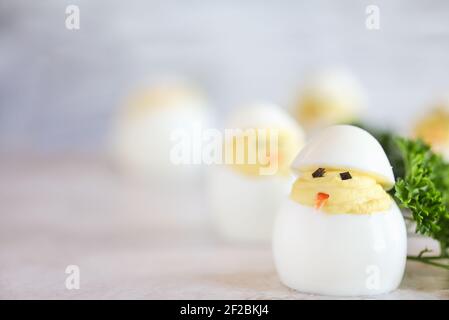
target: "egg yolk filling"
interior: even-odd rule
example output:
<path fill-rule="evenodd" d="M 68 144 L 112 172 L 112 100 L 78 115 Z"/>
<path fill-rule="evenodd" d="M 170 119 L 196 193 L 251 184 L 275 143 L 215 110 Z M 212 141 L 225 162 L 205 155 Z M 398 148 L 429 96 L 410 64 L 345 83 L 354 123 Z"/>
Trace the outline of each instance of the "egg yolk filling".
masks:
<path fill-rule="evenodd" d="M 366 214 L 388 210 L 391 205 L 392 199 L 375 178 L 369 175 L 362 173 L 345 169 L 327 169 L 318 177 L 313 170 L 303 172 L 293 185 L 290 197 L 295 201 L 301 204 L 314 207 L 319 210 L 329 213 L 339 213 Z"/>
<path fill-rule="evenodd" d="M 431 114 L 425 118 L 416 126 L 415 131 L 415 136 L 422 138 L 426 142 L 430 144 L 444 144 L 449 145 L 449 113 L 442 108 L 437 109 Z"/>
<path fill-rule="evenodd" d="M 226 142 L 232 152 L 232 160 L 230 164 L 232 168 L 243 175 L 257 177 L 261 175 L 261 169 L 273 168 L 275 175 L 288 177 L 290 174 L 290 170 L 289 166 L 291 162 L 300 148 L 301 143 L 297 134 L 286 130 L 277 129 L 273 134 L 276 134 L 276 139 L 272 140 L 273 136 L 271 130 L 266 128 L 265 135 L 261 134 L 257 129 L 251 129 L 255 135 L 251 138 L 242 133 L 238 136 L 233 136 L 230 140 Z M 250 153 L 253 155 L 253 161 L 249 160 L 251 159 Z M 223 153 L 227 153 L 226 148 Z M 238 160 L 240 155 L 241 161 Z"/>
<path fill-rule="evenodd" d="M 333 100 L 325 97 L 321 97 L 304 95 L 301 100 L 298 107 L 297 112 L 297 118 L 302 122 L 306 124 L 321 120 L 323 119 L 328 121 L 341 122 L 349 122 L 355 118 L 352 110 L 346 107 L 346 103 L 338 101 L 334 99 Z"/>
<path fill-rule="evenodd" d="M 198 104 L 191 102 L 196 101 L 203 102 L 203 98 L 200 93 L 193 88 L 175 87 L 164 85 L 159 85 L 149 89 L 140 91 L 133 94 L 131 96 L 127 102 L 127 117 L 138 117 L 143 115 L 150 110 L 162 110 L 169 107 L 178 106 L 189 106 L 192 108 L 198 108 Z"/>

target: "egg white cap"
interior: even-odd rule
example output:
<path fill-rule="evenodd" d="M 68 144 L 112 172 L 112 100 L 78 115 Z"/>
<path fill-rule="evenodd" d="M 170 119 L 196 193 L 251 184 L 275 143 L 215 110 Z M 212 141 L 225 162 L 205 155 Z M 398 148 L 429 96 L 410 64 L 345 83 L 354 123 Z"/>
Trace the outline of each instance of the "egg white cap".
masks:
<path fill-rule="evenodd" d="M 161 78 L 157 81 L 146 83 L 133 90 L 126 101 L 126 109 L 131 109 L 137 107 L 149 108 L 149 111 L 156 107 L 163 108 L 171 108 L 176 107 L 186 109 L 203 109 L 207 108 L 208 104 L 205 94 L 200 88 L 193 83 L 180 79 Z"/>
<path fill-rule="evenodd" d="M 299 173 L 303 171 L 321 167 L 326 168 L 332 168 L 351 169 L 371 175 L 387 190 L 391 189 L 395 183 L 395 179 L 391 165 L 380 143 L 368 132 L 358 127 L 347 125 L 336 125 L 327 128 L 318 133 L 315 137 L 310 140 L 306 146 L 302 149 L 293 162 L 291 167 L 294 172 Z"/>
<path fill-rule="evenodd" d="M 436 102 L 436 106 L 437 104 L 440 108 L 441 109 L 445 111 L 445 112 L 449 112 L 449 93 L 447 93 L 443 95 L 439 97 L 439 98 Z"/>
<path fill-rule="evenodd" d="M 250 128 L 282 128 L 300 132 L 303 135 L 302 129 L 292 117 L 284 110 L 279 106 L 275 104 L 267 102 L 254 102 L 240 108 L 233 112 L 227 123 L 227 126 L 233 128 L 243 128 L 241 129 Z"/>
<path fill-rule="evenodd" d="M 357 109 L 363 107 L 365 103 L 365 93 L 361 84 L 355 75 L 351 71 L 344 68 L 335 67 L 318 71 L 309 75 L 304 85 L 303 92 L 313 96 L 326 97 L 333 99 L 343 99 L 346 103 L 346 108 L 353 109 Z"/>

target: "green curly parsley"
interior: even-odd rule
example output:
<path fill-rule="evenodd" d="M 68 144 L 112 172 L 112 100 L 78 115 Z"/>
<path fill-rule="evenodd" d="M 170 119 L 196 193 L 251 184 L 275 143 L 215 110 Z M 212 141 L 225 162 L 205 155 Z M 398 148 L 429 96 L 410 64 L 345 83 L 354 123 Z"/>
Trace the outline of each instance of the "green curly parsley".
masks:
<path fill-rule="evenodd" d="M 397 137 L 396 141 L 403 156 L 404 160 L 404 176 L 399 178 L 396 183 L 394 196 L 398 201 L 401 206 L 410 210 L 416 223 L 416 232 L 433 238 L 439 242 L 442 250 L 442 255 L 448 255 L 447 250 L 449 246 L 449 164 L 444 161 L 441 156 L 436 154 L 431 151 L 430 147 L 420 140 L 413 140 Z"/>
<path fill-rule="evenodd" d="M 437 259 L 449 259 L 449 164 L 439 155 L 434 153 L 429 146 L 419 139 L 413 140 L 397 136 L 390 132 L 366 127 L 359 124 L 355 124 L 371 133 L 380 143 L 384 149 L 392 165 L 397 180 L 394 189 L 390 192 L 400 207 L 408 209 L 416 223 L 416 232 L 431 237 L 439 242 L 441 250 L 440 256 L 422 256 L 430 250 L 424 249 L 419 256 L 408 258 L 444 268 L 449 270 L 449 265 L 436 262 Z"/>

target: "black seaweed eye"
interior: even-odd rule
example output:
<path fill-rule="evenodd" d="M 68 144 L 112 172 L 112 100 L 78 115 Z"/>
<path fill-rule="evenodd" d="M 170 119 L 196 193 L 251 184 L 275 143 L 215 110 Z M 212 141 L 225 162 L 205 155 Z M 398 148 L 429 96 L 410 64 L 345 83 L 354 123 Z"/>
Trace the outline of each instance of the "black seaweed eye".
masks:
<path fill-rule="evenodd" d="M 345 180 L 352 179 L 352 177 L 350 173 L 348 172 L 344 172 L 340 173 L 341 180 Z"/>
<path fill-rule="evenodd" d="M 319 168 L 313 172 L 312 175 L 313 178 L 323 177 L 326 171 L 324 168 Z"/>

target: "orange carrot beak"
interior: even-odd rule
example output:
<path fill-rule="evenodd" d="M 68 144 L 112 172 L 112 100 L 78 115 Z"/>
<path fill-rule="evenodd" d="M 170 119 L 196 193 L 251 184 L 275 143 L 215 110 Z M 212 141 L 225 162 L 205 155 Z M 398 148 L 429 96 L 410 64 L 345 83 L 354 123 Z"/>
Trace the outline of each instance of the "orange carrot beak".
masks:
<path fill-rule="evenodd" d="M 318 192 L 316 197 L 315 208 L 318 210 L 320 210 L 325 203 L 329 197 L 329 194 L 324 193 L 320 192 Z"/>

